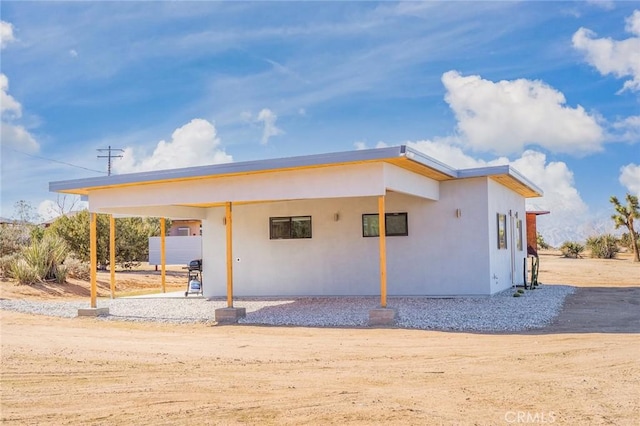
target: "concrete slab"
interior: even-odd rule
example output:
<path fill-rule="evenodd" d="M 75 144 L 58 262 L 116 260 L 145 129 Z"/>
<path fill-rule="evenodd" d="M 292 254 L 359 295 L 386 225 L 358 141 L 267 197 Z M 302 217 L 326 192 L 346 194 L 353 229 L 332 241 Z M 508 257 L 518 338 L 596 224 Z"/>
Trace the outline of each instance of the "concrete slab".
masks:
<path fill-rule="evenodd" d="M 385 326 L 394 325 L 397 313 L 396 309 L 388 308 L 377 308 L 369 310 L 369 325 L 374 326 Z"/>
<path fill-rule="evenodd" d="M 226 324 L 237 323 L 239 319 L 246 316 L 246 308 L 230 308 L 220 308 L 215 310 L 215 322 Z"/>
<path fill-rule="evenodd" d="M 108 316 L 109 314 L 109 308 L 79 308 L 78 311 L 78 317 L 89 317 Z"/>

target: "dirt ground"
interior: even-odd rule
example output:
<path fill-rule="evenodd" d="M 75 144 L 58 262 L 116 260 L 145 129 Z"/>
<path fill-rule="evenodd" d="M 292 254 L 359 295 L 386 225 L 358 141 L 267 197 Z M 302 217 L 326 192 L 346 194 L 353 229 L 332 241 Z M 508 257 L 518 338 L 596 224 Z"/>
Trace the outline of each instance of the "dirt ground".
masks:
<path fill-rule="evenodd" d="M 355 329 L 141 324 L 108 322 L 92 319 L 60 319 L 0 311 L 2 340 L 1 413 L 2 424 L 151 424 L 155 425 L 242 424 L 458 424 L 480 425 L 509 424 L 591 424 L 636 425 L 640 416 L 639 310 L 640 264 L 632 263 L 628 255 L 618 260 L 565 259 L 552 252 L 541 256 L 541 281 L 545 284 L 568 284 L 578 286 L 577 292 L 568 298 L 565 308 L 553 325 L 536 333 L 498 334 L 453 333 L 394 329 Z M 54 296 L 51 289 L 17 289 L 12 283 L 1 283 L 3 297 L 50 298 L 86 296 L 86 283 L 78 282 L 78 287 Z M 154 272 L 137 272 L 144 292 L 157 285 L 158 279 Z M 119 277 L 132 283 L 122 291 L 137 292 L 133 276 Z M 107 285 L 102 294 L 108 295 L 108 274 L 99 278 Z M 176 287 L 183 281 L 179 271 L 175 271 Z"/>

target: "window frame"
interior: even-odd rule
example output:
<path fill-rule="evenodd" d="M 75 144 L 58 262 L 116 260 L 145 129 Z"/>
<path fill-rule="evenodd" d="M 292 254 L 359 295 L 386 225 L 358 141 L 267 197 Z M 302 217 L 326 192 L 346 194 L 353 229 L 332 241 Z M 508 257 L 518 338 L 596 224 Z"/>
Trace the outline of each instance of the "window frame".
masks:
<path fill-rule="evenodd" d="M 507 215 L 505 214 L 497 213 L 497 244 L 499 250 L 508 248 L 507 243 Z"/>
<path fill-rule="evenodd" d="M 312 239 L 312 215 L 301 215 L 299 216 L 279 216 L 269 217 L 269 240 L 278 240 L 301 239 Z M 308 229 L 309 230 L 308 235 L 303 236 L 299 236 L 295 235 L 293 223 L 297 220 L 301 220 L 308 219 L 309 226 Z M 274 236 L 274 220 L 283 223 L 288 222 L 288 236 Z"/>
<path fill-rule="evenodd" d="M 409 236 L 408 225 L 408 212 L 391 212 L 389 213 L 385 213 L 385 237 L 404 236 Z M 388 225 L 388 218 L 390 217 L 395 218 L 400 217 L 404 217 L 404 232 L 397 232 L 391 233 L 389 232 L 390 228 Z M 378 213 L 363 213 L 361 222 L 362 226 L 362 237 L 366 238 L 373 237 L 379 237 L 379 217 L 378 219 L 378 232 L 375 234 L 367 235 L 365 224 L 365 218 L 372 217 L 370 218 L 378 217 Z"/>

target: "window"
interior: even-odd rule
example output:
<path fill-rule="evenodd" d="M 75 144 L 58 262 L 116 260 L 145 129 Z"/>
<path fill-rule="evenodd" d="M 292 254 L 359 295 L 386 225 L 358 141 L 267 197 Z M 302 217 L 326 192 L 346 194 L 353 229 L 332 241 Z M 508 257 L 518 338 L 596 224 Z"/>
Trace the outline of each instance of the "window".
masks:
<path fill-rule="evenodd" d="M 311 238 L 312 234 L 311 216 L 296 216 L 292 217 L 270 217 L 270 239 L 292 239 Z"/>
<path fill-rule="evenodd" d="M 385 236 L 408 236 L 408 216 L 406 212 L 404 213 L 385 213 Z M 362 214 L 362 223 L 363 237 L 379 237 L 379 214 Z"/>
<path fill-rule="evenodd" d="M 516 222 L 516 244 L 517 250 L 522 251 L 523 249 L 523 241 L 522 236 L 523 238 L 522 229 L 522 225 L 523 223 L 521 219 L 517 219 Z"/>
<path fill-rule="evenodd" d="M 497 227 L 498 245 L 498 249 L 507 249 L 506 221 L 506 215 L 497 213 Z"/>
<path fill-rule="evenodd" d="M 189 236 L 190 234 L 190 228 L 188 227 L 178 227 L 177 230 L 177 235 L 180 236 Z"/>

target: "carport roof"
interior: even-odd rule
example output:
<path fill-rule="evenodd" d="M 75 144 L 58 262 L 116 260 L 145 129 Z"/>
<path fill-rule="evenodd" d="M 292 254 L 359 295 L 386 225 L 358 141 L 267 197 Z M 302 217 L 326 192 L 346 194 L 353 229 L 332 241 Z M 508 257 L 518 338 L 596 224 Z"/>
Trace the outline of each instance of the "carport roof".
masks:
<path fill-rule="evenodd" d="M 374 162 L 383 162 L 392 164 L 438 181 L 478 177 L 489 177 L 510 188 L 525 197 L 537 197 L 542 195 L 542 190 L 508 165 L 476 169 L 456 170 L 405 145 L 391 147 L 271 159 L 181 168 L 79 179 L 49 182 L 49 191 L 84 195 L 88 195 L 93 190 L 160 183 L 183 181 L 198 179 L 272 172 Z"/>

